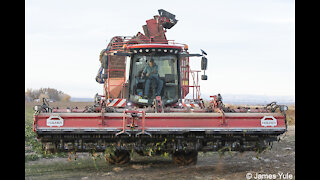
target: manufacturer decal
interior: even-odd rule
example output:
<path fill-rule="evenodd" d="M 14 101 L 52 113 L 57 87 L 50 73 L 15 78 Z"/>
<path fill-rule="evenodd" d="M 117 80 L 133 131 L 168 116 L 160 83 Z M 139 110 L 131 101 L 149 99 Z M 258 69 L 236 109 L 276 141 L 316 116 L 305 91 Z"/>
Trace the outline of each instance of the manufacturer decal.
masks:
<path fill-rule="evenodd" d="M 47 126 L 51 126 L 49 127 L 55 126 L 59 127 L 64 125 L 64 121 L 63 118 L 62 118 L 59 116 L 50 116 L 47 120 Z"/>
<path fill-rule="evenodd" d="M 272 116 L 264 116 L 261 120 L 261 126 L 268 127 L 266 126 L 270 126 L 274 127 L 272 126 L 277 126 L 277 119 Z"/>

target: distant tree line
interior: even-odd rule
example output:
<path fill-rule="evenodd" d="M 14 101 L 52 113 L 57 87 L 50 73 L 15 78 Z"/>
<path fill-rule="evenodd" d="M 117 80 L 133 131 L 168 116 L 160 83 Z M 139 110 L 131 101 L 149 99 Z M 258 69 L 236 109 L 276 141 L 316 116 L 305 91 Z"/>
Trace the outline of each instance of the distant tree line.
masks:
<path fill-rule="evenodd" d="M 38 89 L 27 89 L 27 91 L 25 93 L 25 101 L 33 101 L 38 100 L 42 101 L 43 98 L 45 98 L 49 100 L 56 101 L 62 101 L 66 102 L 70 101 L 71 96 L 63 92 L 53 88 L 42 88 Z"/>

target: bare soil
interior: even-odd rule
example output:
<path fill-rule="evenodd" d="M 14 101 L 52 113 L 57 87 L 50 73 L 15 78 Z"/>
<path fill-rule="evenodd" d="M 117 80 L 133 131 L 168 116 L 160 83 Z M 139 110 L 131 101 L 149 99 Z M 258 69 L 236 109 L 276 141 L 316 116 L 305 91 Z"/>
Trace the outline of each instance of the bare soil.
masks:
<path fill-rule="evenodd" d="M 281 174 L 287 175 L 287 179 L 295 179 L 295 126 L 289 126 L 286 134 L 282 136 L 280 142 L 274 142 L 272 149 L 258 155 L 254 152 L 246 152 L 242 153 L 232 152 L 232 154 L 227 153 L 222 156 L 215 152 L 199 153 L 197 165 L 188 166 L 177 166 L 172 163 L 171 157 L 155 156 L 157 157 L 143 157 L 136 154 L 132 155 L 130 164 L 120 166 L 110 165 L 106 163 L 103 157 L 99 158 L 98 156 L 95 162 L 89 154 L 78 154 L 76 161 L 72 155 L 72 160 L 68 162 L 68 158 L 61 158 L 41 159 L 34 161 L 29 161 L 25 163 L 25 179 L 115 179 L 191 179 L 230 180 L 238 180 L 248 179 L 251 173 L 253 179 L 275 179 L 270 177 L 272 175 L 279 179 L 286 179 Z"/>

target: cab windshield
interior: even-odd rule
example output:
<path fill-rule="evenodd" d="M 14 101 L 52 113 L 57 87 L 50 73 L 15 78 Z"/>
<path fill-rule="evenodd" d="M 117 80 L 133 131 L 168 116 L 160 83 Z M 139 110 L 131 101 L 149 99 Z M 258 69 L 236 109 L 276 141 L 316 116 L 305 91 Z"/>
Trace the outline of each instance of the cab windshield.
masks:
<path fill-rule="evenodd" d="M 179 92 L 178 85 L 177 60 L 177 56 L 173 55 L 151 55 L 137 54 L 132 58 L 131 81 L 129 92 L 129 101 L 140 104 L 152 104 L 156 96 L 161 96 L 163 104 L 169 104 L 177 102 L 179 97 L 178 96 Z"/>

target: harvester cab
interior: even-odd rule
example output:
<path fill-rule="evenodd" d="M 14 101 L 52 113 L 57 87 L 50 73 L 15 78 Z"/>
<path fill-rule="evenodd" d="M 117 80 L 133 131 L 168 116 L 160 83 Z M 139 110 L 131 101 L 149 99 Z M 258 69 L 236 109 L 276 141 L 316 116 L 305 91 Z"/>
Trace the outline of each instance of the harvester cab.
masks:
<path fill-rule="evenodd" d="M 180 77 L 180 73 L 179 54 L 181 51 L 181 47 L 177 46 L 173 46 L 158 44 L 153 44 L 151 45 L 136 45 L 128 47 L 129 51 L 133 53 L 131 59 L 129 81 L 129 101 L 136 104 L 143 105 L 152 105 L 154 100 L 156 96 L 160 96 L 164 105 L 167 105 L 177 103 L 179 99 L 181 99 Z"/>
<path fill-rule="evenodd" d="M 113 54 L 119 56 L 129 56 L 129 71 L 128 86 L 127 88 L 128 94 L 127 98 L 130 105 L 139 106 L 153 106 L 158 95 L 164 106 L 171 106 L 176 104 L 189 93 L 185 91 L 189 85 L 189 76 L 190 71 L 189 62 L 189 57 L 198 56 L 202 56 L 201 64 L 202 70 L 206 70 L 207 66 L 207 58 L 205 57 L 206 53 L 202 50 L 202 54 L 191 54 L 187 52 L 189 46 L 182 44 L 163 44 L 151 43 L 145 44 L 124 45 L 124 49 L 125 53 L 118 52 Z M 203 77 L 207 75 L 202 75 L 202 79 L 206 81 Z"/>

